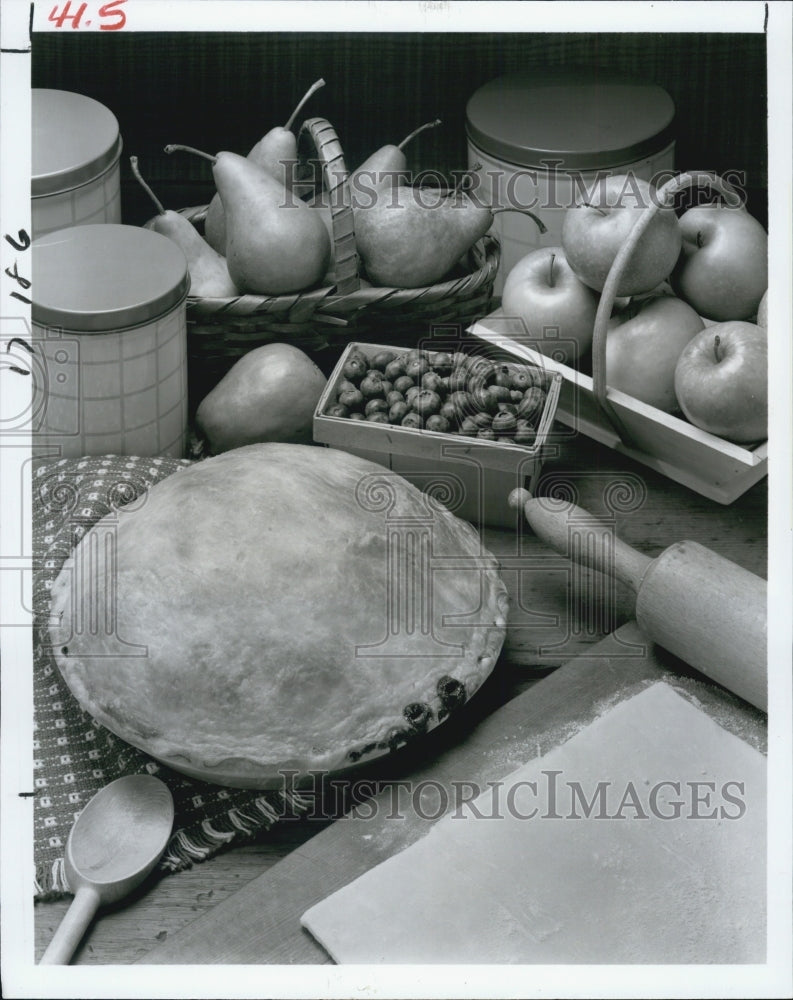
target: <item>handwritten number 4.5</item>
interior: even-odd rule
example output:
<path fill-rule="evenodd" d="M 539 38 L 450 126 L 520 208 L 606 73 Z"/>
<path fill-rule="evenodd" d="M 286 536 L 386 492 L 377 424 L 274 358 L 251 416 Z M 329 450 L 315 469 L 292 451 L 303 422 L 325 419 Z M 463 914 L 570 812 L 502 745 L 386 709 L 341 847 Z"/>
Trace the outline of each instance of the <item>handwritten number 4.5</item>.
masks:
<path fill-rule="evenodd" d="M 88 5 L 87 3 L 81 3 L 72 14 L 72 0 L 68 0 L 61 8 L 57 5 L 53 7 L 48 16 L 48 20 L 54 23 L 57 28 L 62 28 L 67 22 L 71 22 L 72 29 L 79 28 Z M 119 9 L 127 0 L 111 0 L 99 7 L 98 14 L 99 20 L 112 19 L 112 22 L 99 24 L 99 30 L 118 30 L 124 27 L 127 18 L 123 10 Z M 87 26 L 91 21 L 85 21 Z"/>

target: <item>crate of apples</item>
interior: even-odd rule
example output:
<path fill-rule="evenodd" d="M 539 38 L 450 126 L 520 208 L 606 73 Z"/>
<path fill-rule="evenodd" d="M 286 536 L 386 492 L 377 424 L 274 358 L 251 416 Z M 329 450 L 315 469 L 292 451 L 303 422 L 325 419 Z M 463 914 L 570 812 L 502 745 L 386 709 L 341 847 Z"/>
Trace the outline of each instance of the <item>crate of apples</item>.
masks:
<path fill-rule="evenodd" d="M 563 422 L 720 503 L 730 503 L 766 474 L 768 389 L 766 296 L 767 292 L 767 236 L 761 224 L 748 213 L 735 192 L 712 174 L 682 174 L 657 191 L 644 181 L 630 175 L 609 177 L 585 202 L 566 209 L 559 246 L 538 248 L 519 261 L 506 278 L 500 310 L 482 321 L 473 332 L 489 342 L 510 342 L 529 361 L 543 355 L 564 378 L 558 416 Z M 706 185 L 722 200 L 677 212 L 675 206 L 679 192 Z"/>
<path fill-rule="evenodd" d="M 541 468 L 542 451 L 554 419 L 562 378 L 538 362 L 527 362 L 499 351 L 410 349 L 357 343 L 348 345 L 329 380 L 314 417 L 314 442 L 340 447 L 378 462 L 438 496 L 447 497 L 455 513 L 471 521 L 499 526 L 513 526 L 516 516 L 505 501 L 514 486 L 532 484 Z"/>

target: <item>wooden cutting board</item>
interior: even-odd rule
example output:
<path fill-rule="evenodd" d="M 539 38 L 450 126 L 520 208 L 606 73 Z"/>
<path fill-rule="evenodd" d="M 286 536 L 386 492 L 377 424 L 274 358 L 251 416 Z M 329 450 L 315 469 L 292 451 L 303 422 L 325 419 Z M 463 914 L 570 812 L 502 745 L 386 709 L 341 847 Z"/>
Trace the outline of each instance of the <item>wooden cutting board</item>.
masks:
<path fill-rule="evenodd" d="M 465 784 L 480 789 L 512 772 L 528 760 L 551 752 L 610 708 L 662 679 L 725 728 L 756 749 L 765 750 L 766 717 L 646 641 L 632 621 L 483 720 L 475 720 L 475 708 L 435 731 L 421 747 L 422 755 L 394 757 L 392 774 L 361 773 L 356 780 L 386 779 L 376 795 L 292 852 L 286 858 L 139 960 L 141 964 L 305 964 L 330 962 L 329 956 L 300 924 L 301 915 L 312 906 L 424 836 L 440 817 L 444 803 L 450 811 Z M 672 740 L 685 739 L 685 733 L 669 733 Z"/>
<path fill-rule="evenodd" d="M 766 958 L 766 758 L 661 680 L 604 711 L 602 715 L 551 752 L 532 759 L 436 823 L 423 838 L 309 909 L 300 921 L 339 964 L 758 964 Z"/>

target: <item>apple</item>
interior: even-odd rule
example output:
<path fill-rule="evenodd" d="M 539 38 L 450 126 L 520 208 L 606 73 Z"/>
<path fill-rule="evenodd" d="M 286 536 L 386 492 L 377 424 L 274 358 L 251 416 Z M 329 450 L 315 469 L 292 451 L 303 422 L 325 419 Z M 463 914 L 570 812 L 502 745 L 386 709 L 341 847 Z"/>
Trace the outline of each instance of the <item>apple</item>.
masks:
<path fill-rule="evenodd" d="M 756 324 L 744 321 L 728 321 L 709 326 L 695 336 L 683 350 L 678 360 L 675 373 L 675 389 L 681 409 L 691 424 L 734 443 L 749 443 L 765 440 L 767 436 L 768 380 L 767 331 Z"/>
<path fill-rule="evenodd" d="M 763 295 L 758 306 L 757 316 L 756 321 L 758 325 L 767 329 L 768 327 L 768 293 L 766 289 Z"/>
<path fill-rule="evenodd" d="M 531 252 L 518 261 L 507 275 L 502 294 L 502 310 L 505 316 L 522 320 L 530 337 L 544 354 L 556 353 L 571 343 L 575 344 L 576 357 L 569 360 L 572 366 L 590 350 L 599 296 L 575 275 L 561 247 L 541 247 Z M 552 330 L 556 334 L 552 337 L 547 334 Z"/>
<path fill-rule="evenodd" d="M 571 207 L 566 211 L 563 223 L 561 242 L 569 263 L 573 270 L 584 283 L 597 291 L 602 291 L 614 259 L 635 224 L 648 207 L 653 204 L 654 192 L 649 183 L 631 174 L 605 177 L 593 191 L 588 202 Z M 635 247 L 616 291 L 616 296 L 628 296 L 649 292 L 668 278 L 678 259 L 681 249 L 682 236 L 677 216 L 672 208 L 660 208 Z"/>
<path fill-rule="evenodd" d="M 718 322 L 730 320 L 748 320 L 756 315 L 760 301 L 768 286 L 767 235 L 762 225 L 742 207 L 736 208 L 721 204 L 709 204 L 688 209 L 679 219 L 684 241 L 680 259 L 670 279 L 675 292 L 703 316 Z"/>
<path fill-rule="evenodd" d="M 675 369 L 682 350 L 705 325 L 693 308 L 678 298 L 667 295 L 659 295 L 642 301 L 633 313 L 629 311 L 613 316 L 606 338 L 606 371 L 608 385 L 669 414 L 680 410 L 675 391 Z"/>

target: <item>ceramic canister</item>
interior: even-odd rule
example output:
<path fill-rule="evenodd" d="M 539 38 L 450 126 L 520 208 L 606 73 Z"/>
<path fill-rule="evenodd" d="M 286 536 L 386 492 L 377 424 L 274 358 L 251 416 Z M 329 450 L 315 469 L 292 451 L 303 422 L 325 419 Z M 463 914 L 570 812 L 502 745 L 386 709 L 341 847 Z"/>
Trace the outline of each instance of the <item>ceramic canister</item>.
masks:
<path fill-rule="evenodd" d="M 187 422 L 186 298 L 189 287 L 188 263 L 181 249 L 166 237 L 144 228 L 117 224 L 73 226 L 38 238 L 32 243 L 33 303 L 33 343 L 45 384 L 34 430 L 36 444 L 47 444 L 61 457 L 109 454 L 182 457 L 185 446 Z"/>
<path fill-rule="evenodd" d="M 32 147 L 31 208 L 33 237 L 77 224 L 121 223 L 120 170 L 119 164 L 122 146 L 118 122 L 113 113 L 98 101 L 80 94 L 60 90 L 35 88 L 31 90 L 32 113 Z"/>
<path fill-rule="evenodd" d="M 538 246 L 559 246 L 565 209 L 586 196 L 604 175 L 629 173 L 658 185 L 669 179 L 674 170 L 674 104 L 668 93 L 656 84 L 634 80 L 614 73 L 587 69 L 556 70 L 540 69 L 502 76 L 480 87 L 468 101 L 466 112 L 469 168 L 478 164 L 482 198 L 496 206 L 530 210 L 539 217 L 549 230 L 543 235 L 531 219 L 515 210 L 496 213 L 493 231 L 501 241 L 502 257 L 494 291 L 500 295 L 507 274 L 518 260 Z"/>

